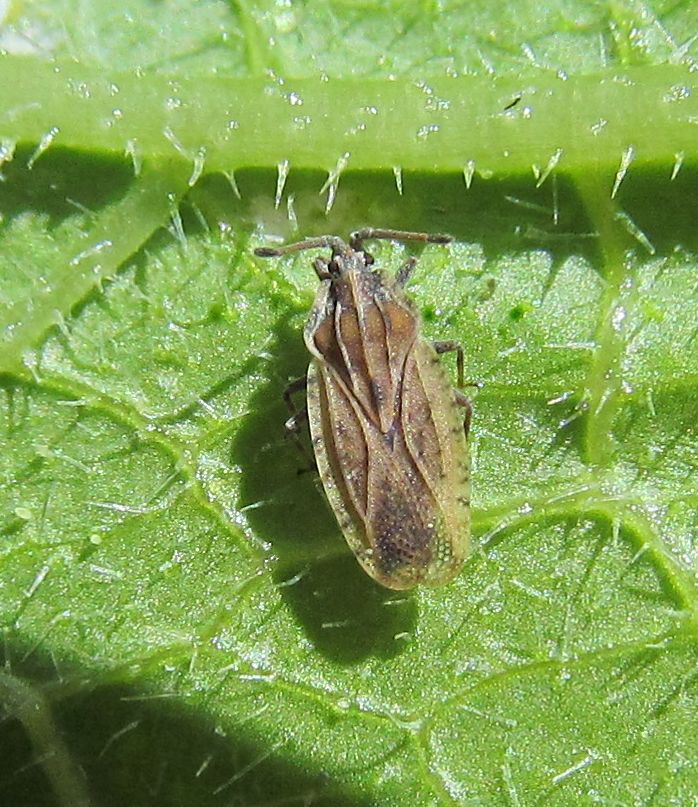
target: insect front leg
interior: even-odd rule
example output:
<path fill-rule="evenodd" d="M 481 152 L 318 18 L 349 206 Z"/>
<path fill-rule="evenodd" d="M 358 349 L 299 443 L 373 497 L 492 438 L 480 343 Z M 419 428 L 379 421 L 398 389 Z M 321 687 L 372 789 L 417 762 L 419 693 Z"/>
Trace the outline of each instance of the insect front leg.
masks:
<path fill-rule="evenodd" d="M 408 282 L 417 263 L 417 259 L 414 257 L 410 257 L 399 269 L 396 274 L 395 279 L 396 285 L 401 288 L 404 288 Z"/>
<path fill-rule="evenodd" d="M 331 278 L 331 274 L 329 270 L 329 259 L 318 257 L 313 262 L 313 266 L 315 270 L 316 274 L 320 280 L 325 280 Z"/>

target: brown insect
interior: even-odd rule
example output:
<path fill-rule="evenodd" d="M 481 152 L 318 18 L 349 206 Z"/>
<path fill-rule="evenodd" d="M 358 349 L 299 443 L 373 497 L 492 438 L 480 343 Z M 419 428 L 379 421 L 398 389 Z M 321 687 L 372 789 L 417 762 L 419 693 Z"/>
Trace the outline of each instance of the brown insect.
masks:
<path fill-rule="evenodd" d="M 451 580 L 458 573 L 468 549 L 470 528 L 470 482 L 468 441 L 471 407 L 466 395 L 450 386 L 437 354 L 457 351 L 458 387 L 463 387 L 463 350 L 453 341 L 429 343 L 420 336 L 420 316 L 403 291 L 417 260 L 411 257 L 392 279 L 375 268 L 373 257 L 362 247 L 365 239 L 413 240 L 441 244 L 451 241 L 451 236 L 368 228 L 353 233 L 348 244 L 335 235 L 320 236 L 277 248 L 255 249 L 257 256 L 270 257 L 307 249 L 330 248 L 332 256 L 316 258 L 313 265 L 321 282 L 303 334 L 312 357 L 307 376 L 290 384 L 283 396 L 293 413 L 286 426 L 295 432 L 307 416 L 318 470 L 329 501 L 347 541 L 365 571 L 380 584 L 392 589 L 408 589 L 420 584 L 438 586 Z M 307 409 L 297 412 L 292 404 L 292 393 L 307 388 Z"/>

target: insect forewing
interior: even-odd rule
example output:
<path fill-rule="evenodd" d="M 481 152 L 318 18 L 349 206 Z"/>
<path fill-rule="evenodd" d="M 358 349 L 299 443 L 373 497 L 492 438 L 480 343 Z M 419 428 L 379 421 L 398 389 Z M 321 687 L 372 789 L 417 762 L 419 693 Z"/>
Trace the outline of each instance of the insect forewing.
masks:
<path fill-rule="evenodd" d="M 323 485 L 348 542 L 367 572 L 386 587 L 402 589 L 421 583 L 438 585 L 452 578 L 461 565 L 468 543 L 468 460 L 466 440 L 453 393 L 432 347 L 420 339 L 418 317 L 400 290 L 375 272 L 348 273 L 342 282 L 321 289 L 306 329 L 306 343 L 315 357 L 308 374 L 308 412 L 315 453 Z"/>

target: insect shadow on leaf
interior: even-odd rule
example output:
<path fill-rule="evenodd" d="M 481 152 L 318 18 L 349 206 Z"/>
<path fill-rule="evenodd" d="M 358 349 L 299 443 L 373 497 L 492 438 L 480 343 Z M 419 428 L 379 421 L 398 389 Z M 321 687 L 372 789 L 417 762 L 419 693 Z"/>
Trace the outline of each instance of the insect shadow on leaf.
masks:
<path fill-rule="evenodd" d="M 351 664 L 370 656 L 389 657 L 401 652 L 416 623 L 417 604 L 414 598 L 380 587 L 364 574 L 344 542 L 314 473 L 297 473 L 306 465 L 285 432 L 284 424 L 288 414 L 281 397 L 288 378 L 299 376 L 307 364 L 307 357 L 296 318 L 291 314 L 281 317 L 273 330 L 265 372 L 266 380 L 250 398 L 247 415 L 241 422 L 230 449 L 231 462 L 241 468 L 240 504 L 250 527 L 261 541 L 269 544 L 274 558 L 272 575 L 284 599 L 318 650 L 338 663 Z M 312 454 L 308 434 L 301 434 L 308 455 Z"/>

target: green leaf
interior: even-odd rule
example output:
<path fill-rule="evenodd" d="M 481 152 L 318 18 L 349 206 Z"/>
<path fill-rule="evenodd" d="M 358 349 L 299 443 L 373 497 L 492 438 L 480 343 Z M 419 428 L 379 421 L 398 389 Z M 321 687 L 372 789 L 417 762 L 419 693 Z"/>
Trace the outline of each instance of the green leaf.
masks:
<path fill-rule="evenodd" d="M 469 4 L 199 3 L 131 3 L 53 3 L 0 7 L 0 443 L 0 614 L 4 667 L 0 674 L 0 801 L 15 805 L 150 804 L 505 805 L 690 804 L 698 800 L 696 639 L 698 350 L 695 6 L 665 2 Z M 461 574 L 447 587 L 403 595 L 381 589 L 360 571 L 315 480 L 284 434 L 283 386 L 308 366 L 301 333 L 317 282 L 307 254 L 268 262 L 253 256 L 253 247 L 316 232 L 346 233 L 362 224 L 452 232 L 455 244 L 417 249 L 378 243 L 376 262 L 396 269 L 410 252 L 421 257 L 411 287 L 428 338 L 461 340 L 470 382 L 481 382 L 472 420 L 474 548 Z"/>

